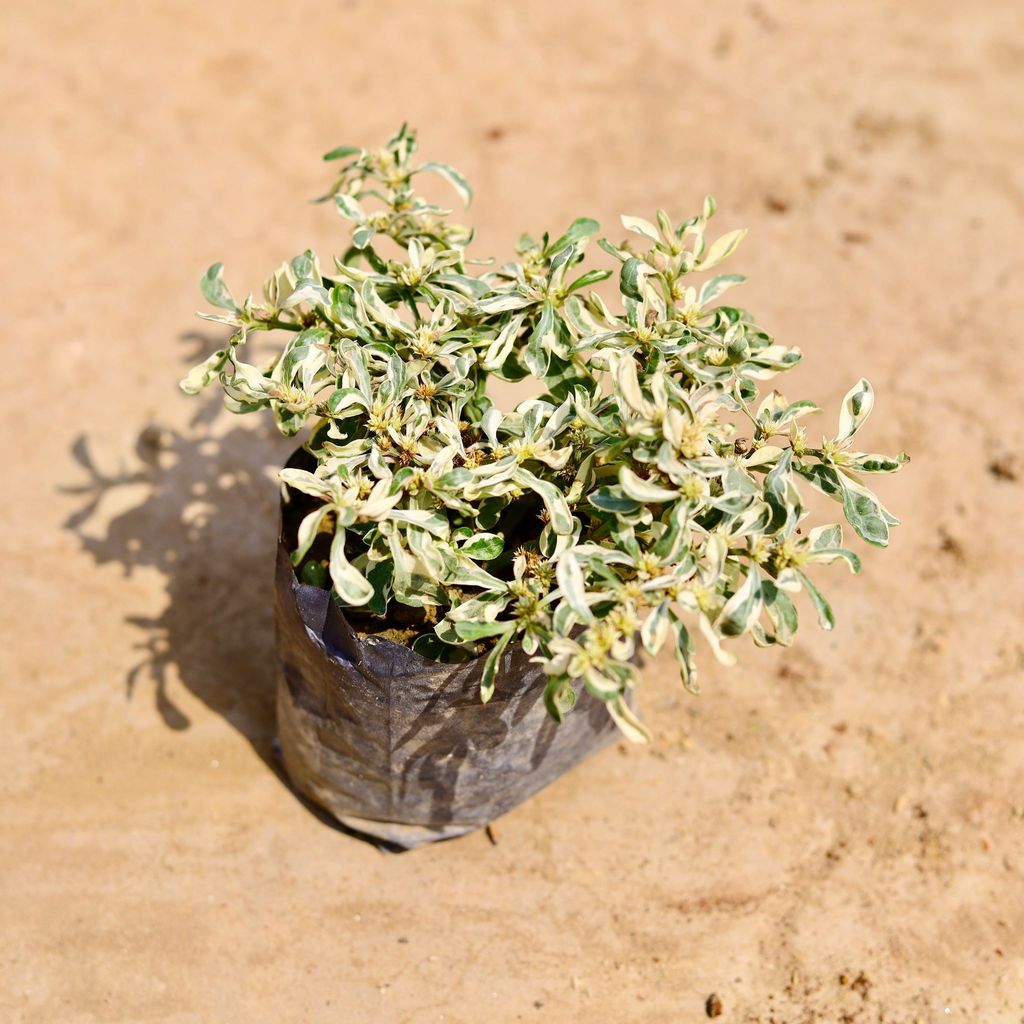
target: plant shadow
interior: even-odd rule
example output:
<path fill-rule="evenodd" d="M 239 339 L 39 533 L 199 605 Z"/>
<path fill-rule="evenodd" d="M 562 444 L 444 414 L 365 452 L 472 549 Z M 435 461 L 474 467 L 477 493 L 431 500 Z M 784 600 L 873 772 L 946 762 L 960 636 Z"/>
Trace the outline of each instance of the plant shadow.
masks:
<path fill-rule="evenodd" d="M 149 694 L 166 727 L 179 732 L 191 728 L 191 719 L 172 697 L 176 681 L 244 736 L 255 753 L 302 804 L 323 824 L 389 852 L 403 852 L 405 848 L 344 826 L 296 790 L 285 774 L 276 746 L 276 695 L 273 600 L 279 493 L 275 478 L 301 439 L 286 439 L 260 417 L 236 417 L 224 410 L 218 388 L 192 400 L 195 415 L 183 431 L 153 421 L 137 430 L 130 465 L 110 472 L 94 454 L 87 434 L 75 438 L 70 451 L 80 478 L 58 490 L 75 504 L 64 524 L 98 566 L 119 565 L 125 577 L 154 570 L 163 577 L 167 604 L 157 616 L 129 615 L 125 620 L 138 630 L 138 657 L 123 682 L 128 700 Z M 191 366 L 218 345 L 218 339 L 192 331 L 182 337 L 197 348 Z"/>
<path fill-rule="evenodd" d="M 129 698 L 146 682 L 152 685 L 156 708 L 169 729 L 188 729 L 189 716 L 173 702 L 167 688 L 173 672 L 185 687 L 244 735 L 261 758 L 271 763 L 274 726 L 271 593 L 276 520 L 276 491 L 272 477 L 275 458 L 283 460 L 286 452 L 263 433 L 238 425 L 214 434 L 211 423 L 218 418 L 205 399 L 200 414 L 186 433 L 150 423 L 135 438 L 135 466 L 111 474 L 98 467 L 86 435 L 76 438 L 71 453 L 87 480 L 62 489 L 82 502 L 64 523 L 98 565 L 121 564 L 126 577 L 142 569 L 156 569 L 165 579 L 167 606 L 157 617 L 130 615 L 127 620 L 141 631 L 139 661 L 130 669 L 125 684 Z M 123 508 L 108 519 L 103 513 L 108 502 Z"/>
<path fill-rule="evenodd" d="M 275 731 L 272 594 L 278 507 L 274 474 L 297 444 L 255 420 L 248 422 L 225 413 L 218 395 L 210 392 L 195 401 L 195 414 L 184 431 L 149 422 L 136 433 L 132 466 L 109 473 L 96 462 L 87 435 L 77 437 L 70 451 L 84 478 L 60 490 L 78 503 L 64 523 L 98 565 L 119 564 L 127 578 L 139 570 L 157 570 L 165 581 L 167 605 L 158 616 L 131 615 L 126 620 L 139 630 L 139 657 L 124 680 L 128 699 L 148 686 L 161 719 L 171 730 L 184 731 L 192 725 L 188 716 L 172 699 L 168 686 L 174 678 L 242 734 L 256 753 L 279 777 L 284 778 L 274 749 Z M 182 338 L 196 348 L 195 362 L 218 344 L 217 338 L 191 331 Z"/>

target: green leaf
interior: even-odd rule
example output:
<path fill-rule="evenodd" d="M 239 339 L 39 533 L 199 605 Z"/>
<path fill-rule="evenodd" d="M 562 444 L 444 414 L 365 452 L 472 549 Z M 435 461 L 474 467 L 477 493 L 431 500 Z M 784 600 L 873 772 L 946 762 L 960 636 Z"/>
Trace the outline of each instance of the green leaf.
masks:
<path fill-rule="evenodd" d="M 768 535 L 776 534 L 786 523 L 790 515 L 790 507 L 787 498 L 792 459 L 792 449 L 786 449 L 773 468 L 765 478 L 763 494 L 766 502 L 771 510 L 771 518 L 764 532 Z"/>
<path fill-rule="evenodd" d="M 473 536 L 464 544 L 460 548 L 461 553 L 476 561 L 488 561 L 497 557 L 502 553 L 504 546 L 504 540 L 501 536 L 491 533 L 480 533 Z"/>
<path fill-rule="evenodd" d="M 669 615 L 669 605 L 668 601 L 663 601 L 650 612 L 644 622 L 641 629 L 641 639 L 644 649 L 652 656 L 656 655 L 664 643 L 671 625 Z"/>
<path fill-rule="evenodd" d="M 606 704 L 609 713 L 622 733 L 632 742 L 645 744 L 651 742 L 652 736 L 648 729 L 644 726 L 623 697 L 619 696 Z"/>
<path fill-rule="evenodd" d="M 297 547 L 291 554 L 292 565 L 298 566 L 309 551 L 319 532 L 324 519 L 334 508 L 330 505 L 322 505 L 306 515 L 299 524 L 297 539 Z"/>
<path fill-rule="evenodd" d="M 552 529 L 556 534 L 567 535 L 573 533 L 573 517 L 561 491 L 551 483 L 540 479 L 520 466 L 516 471 L 513 478 L 515 482 L 532 490 L 540 496 L 548 512 Z"/>
<path fill-rule="evenodd" d="M 794 571 L 807 591 L 817 614 L 819 623 L 822 629 L 828 631 L 832 630 L 835 624 L 834 614 L 829 604 L 807 576 L 806 574 L 799 570 Z"/>
<path fill-rule="evenodd" d="M 369 611 L 376 615 L 382 616 L 386 614 L 394 573 L 394 562 L 383 560 L 372 564 L 365 576 L 374 588 L 374 594 L 367 606 Z"/>
<path fill-rule="evenodd" d="M 594 619 L 586 599 L 586 585 L 582 570 L 574 554 L 571 549 L 559 558 L 556 570 L 556 578 L 564 599 L 568 604 L 581 622 L 588 623 Z"/>
<path fill-rule="evenodd" d="M 448 548 L 444 553 L 444 574 L 442 578 L 445 585 L 464 587 L 478 587 L 493 593 L 501 592 L 507 588 L 507 583 L 487 571 L 460 553 L 456 555 Z"/>
<path fill-rule="evenodd" d="M 202 278 L 200 284 L 201 292 L 210 304 L 222 308 L 234 311 L 238 308 L 229 290 L 222 279 L 223 263 L 218 262 L 210 266 Z"/>
<path fill-rule="evenodd" d="M 345 550 L 346 530 L 338 528 L 332 541 L 330 555 L 330 574 L 335 590 L 346 605 L 354 607 L 362 606 L 369 602 L 374 595 L 374 586 L 346 559 Z"/>
<path fill-rule="evenodd" d="M 729 598 L 715 622 L 716 628 L 722 635 L 732 637 L 739 636 L 748 631 L 758 619 L 762 608 L 761 576 L 756 568 L 752 568 L 742 586 Z"/>
<path fill-rule="evenodd" d="M 331 483 L 308 471 L 296 468 L 285 468 L 278 472 L 278 478 L 281 482 L 298 491 L 326 501 L 333 501 L 336 496 L 334 487 Z"/>
<path fill-rule="evenodd" d="M 654 553 L 666 563 L 678 562 L 683 557 L 689 543 L 688 530 L 689 514 L 689 506 L 684 502 L 675 504 L 669 513 L 668 527 L 658 541 L 654 548 Z M 684 556 L 689 558 L 688 554 Z"/>
<path fill-rule="evenodd" d="M 582 288 L 587 287 L 607 279 L 612 276 L 612 272 L 607 270 L 592 270 L 587 272 L 570 284 L 566 291 L 566 295 Z"/>
<path fill-rule="evenodd" d="M 631 257 L 621 266 L 619 287 L 622 294 L 637 301 L 642 301 L 643 297 L 642 288 L 644 278 L 651 270 L 637 258 Z"/>
<path fill-rule="evenodd" d="M 485 369 L 492 371 L 500 367 L 508 357 L 518 339 L 518 333 L 524 321 L 524 315 L 519 315 L 508 319 L 486 350 L 483 360 L 483 365 Z"/>
<path fill-rule="evenodd" d="M 831 523 L 812 529 L 809 533 L 807 539 L 811 550 L 835 548 L 841 546 L 843 539 L 843 533 L 841 525 L 837 523 Z"/>
<path fill-rule="evenodd" d="M 643 416 L 649 412 L 649 404 L 644 396 L 640 383 L 635 360 L 629 353 L 624 353 L 618 360 L 615 378 L 618 396 L 623 401 L 634 411 Z"/>
<path fill-rule="evenodd" d="M 852 437 L 863 424 L 870 414 L 874 403 L 874 393 L 871 385 L 865 378 L 861 378 L 858 383 L 845 395 L 841 409 L 839 427 L 839 433 L 836 440 L 842 442 Z"/>
<path fill-rule="evenodd" d="M 623 215 L 619 218 L 625 230 L 639 234 L 656 243 L 662 241 L 657 227 L 649 221 L 640 217 Z"/>
<path fill-rule="evenodd" d="M 820 407 L 814 402 L 807 400 L 801 400 L 790 403 L 774 421 L 775 428 L 779 430 L 807 414 L 821 412 Z"/>
<path fill-rule="evenodd" d="M 624 250 L 619 249 L 611 243 L 605 238 L 598 239 L 598 246 L 604 251 L 622 262 L 629 258 L 629 254 Z"/>
<path fill-rule="evenodd" d="M 747 233 L 747 229 L 740 229 L 728 233 L 722 236 L 715 241 L 697 263 L 698 269 L 704 270 L 712 268 L 727 259 L 735 250 Z"/>
<path fill-rule="evenodd" d="M 861 538 L 870 544 L 880 547 L 887 547 L 889 540 L 889 524 L 876 497 L 867 488 L 857 487 L 851 482 L 844 479 L 841 483 L 844 514 L 850 524 Z"/>
<path fill-rule="evenodd" d="M 619 493 L 617 489 L 613 490 L 607 487 L 602 487 L 590 494 L 587 500 L 593 507 L 605 512 L 620 514 L 628 514 L 638 511 L 641 506 L 639 502 L 631 498 L 626 497 Z"/>
<path fill-rule="evenodd" d="M 310 561 L 305 564 L 300 571 L 299 578 L 301 583 L 321 589 L 330 589 L 329 573 L 320 562 Z"/>
<path fill-rule="evenodd" d="M 552 255 L 549 260 L 549 267 L 552 274 L 572 261 L 577 254 L 577 249 L 574 244 L 565 247 L 559 250 Z"/>
<path fill-rule="evenodd" d="M 443 539 L 447 537 L 449 532 L 449 521 L 447 516 L 439 511 L 431 511 L 416 509 L 393 509 L 387 516 L 393 521 L 407 523 L 427 531 L 437 537 Z"/>
<path fill-rule="evenodd" d="M 323 161 L 332 161 L 359 154 L 364 151 L 359 147 L 347 146 L 339 146 L 323 155 Z"/>
<path fill-rule="evenodd" d="M 397 312 L 382 300 L 373 282 L 367 278 L 360 291 L 360 296 L 366 309 L 373 319 L 386 326 L 398 336 L 406 335 L 411 333 L 411 328 L 398 316 Z"/>
<path fill-rule="evenodd" d="M 514 634 L 514 630 L 509 630 L 501 635 L 491 652 L 487 657 L 481 677 L 480 689 L 482 702 L 486 703 L 490 700 L 494 693 L 496 677 L 502 655 Z"/>
<path fill-rule="evenodd" d="M 838 473 L 834 468 L 820 464 L 812 465 L 796 465 L 796 471 L 820 491 L 839 503 L 843 502 L 843 488 Z"/>
<path fill-rule="evenodd" d="M 460 638 L 467 640 L 476 640 L 496 636 L 500 636 L 515 630 L 515 622 L 458 621 L 454 625 L 455 631 Z"/>
<path fill-rule="evenodd" d="M 518 310 L 535 304 L 535 300 L 516 291 L 510 291 L 497 293 L 480 299 L 471 310 L 478 315 L 484 315 Z"/>
<path fill-rule="evenodd" d="M 849 468 L 859 472 L 874 474 L 881 473 L 890 473 L 898 470 L 910 459 L 904 452 L 895 457 L 878 454 L 870 454 L 858 453 L 849 455 L 846 461 L 842 463 L 843 468 Z"/>
<path fill-rule="evenodd" d="M 835 561 L 844 561 L 854 575 L 861 571 L 861 561 L 857 554 L 845 548 L 824 548 L 816 548 L 807 554 L 807 562 L 829 564 Z"/>
<path fill-rule="evenodd" d="M 363 210 L 356 199 L 348 194 L 339 192 L 334 197 L 336 207 L 341 214 L 345 218 L 362 223 L 365 219 L 365 214 Z"/>
<path fill-rule="evenodd" d="M 774 581 L 764 577 L 762 581 L 762 593 L 765 609 L 775 630 L 775 642 L 787 647 L 792 641 L 798 629 L 798 615 L 795 607 L 786 593 L 778 587 Z"/>
<path fill-rule="evenodd" d="M 662 486 L 649 480 L 641 478 L 626 466 L 622 466 L 619 471 L 619 482 L 625 494 L 636 501 L 645 504 L 656 504 L 677 501 L 680 497 L 680 492 L 676 489 Z"/>
<path fill-rule="evenodd" d="M 297 282 L 306 279 L 312 280 L 316 283 L 323 283 L 319 270 L 318 262 L 315 253 L 311 250 L 306 250 L 305 252 L 293 258 L 291 264 L 293 273 Z"/>
<path fill-rule="evenodd" d="M 611 672 L 612 667 L 609 662 L 606 666 L 608 673 L 601 672 L 594 668 L 589 668 L 585 670 L 583 677 L 584 684 L 589 692 L 595 697 L 608 703 L 622 695 L 622 681 Z"/>
<path fill-rule="evenodd" d="M 417 172 L 431 172 L 436 173 L 442 177 L 453 187 L 467 207 L 471 204 L 473 194 L 468 182 L 461 173 L 454 168 L 446 164 L 435 162 L 427 162 L 420 166 Z"/>
<path fill-rule="evenodd" d="M 466 662 L 471 657 L 462 646 L 456 646 L 441 638 L 435 633 L 423 633 L 412 642 L 412 650 L 423 657 L 444 664 L 452 664 Z"/>
<path fill-rule="evenodd" d="M 545 302 L 541 309 L 541 314 L 534 329 L 529 338 L 524 358 L 526 365 L 535 376 L 542 379 L 546 376 L 550 359 L 551 345 L 555 329 L 555 316 L 553 308 L 550 302 Z"/>
<path fill-rule="evenodd" d="M 669 618 L 676 637 L 675 652 L 680 671 L 681 680 L 686 690 L 695 695 L 699 694 L 699 689 L 697 668 L 694 658 L 694 648 L 692 639 L 685 625 L 675 612 L 670 611 Z"/>
<path fill-rule="evenodd" d="M 228 360 L 229 352 L 226 348 L 215 352 L 202 363 L 190 370 L 188 374 L 179 382 L 180 390 L 189 395 L 196 395 L 217 377 Z"/>
<path fill-rule="evenodd" d="M 336 418 L 343 418 L 355 415 L 364 415 L 369 403 L 366 395 L 360 390 L 345 387 L 339 388 L 332 392 L 327 401 L 327 407 L 331 415 Z"/>
<path fill-rule="evenodd" d="M 575 705 L 577 697 L 575 689 L 564 676 L 554 676 L 549 679 L 544 692 L 544 702 L 549 714 L 560 723 L 564 721 L 564 717 Z"/>
<path fill-rule="evenodd" d="M 698 305 L 703 305 L 714 300 L 730 288 L 743 283 L 746 279 L 745 275 L 735 274 L 727 274 L 714 276 L 704 283 L 699 294 Z"/>
<path fill-rule="evenodd" d="M 556 253 L 569 246 L 593 236 L 600 230 L 600 224 L 591 218 L 582 217 L 575 220 L 564 234 L 547 246 L 544 252 L 545 257 Z"/>
<path fill-rule="evenodd" d="M 352 236 L 352 244 L 357 249 L 364 249 L 370 244 L 376 233 L 374 229 L 366 227 L 367 228 L 361 228 L 355 231 Z"/>

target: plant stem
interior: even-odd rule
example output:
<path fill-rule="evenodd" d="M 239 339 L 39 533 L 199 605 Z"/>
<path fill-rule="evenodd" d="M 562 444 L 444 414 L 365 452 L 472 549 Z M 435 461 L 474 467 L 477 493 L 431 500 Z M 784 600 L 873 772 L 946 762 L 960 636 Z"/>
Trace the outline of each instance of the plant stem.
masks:
<path fill-rule="evenodd" d="M 282 321 L 276 318 L 269 320 L 261 320 L 256 322 L 266 330 L 281 329 L 295 332 L 299 332 L 303 330 L 303 325 L 294 323 Z"/>

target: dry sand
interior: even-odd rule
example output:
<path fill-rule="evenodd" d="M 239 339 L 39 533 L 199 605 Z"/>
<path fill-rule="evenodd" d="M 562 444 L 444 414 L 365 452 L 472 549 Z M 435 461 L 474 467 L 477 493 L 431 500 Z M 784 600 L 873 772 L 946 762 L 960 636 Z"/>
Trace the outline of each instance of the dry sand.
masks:
<path fill-rule="evenodd" d="M 1019 2 L 786 3 L 131 3 L 36 1 L 3 11 L 4 451 L 0 885 L 0 1020 L 24 1022 L 694 1022 L 717 992 L 724 1022 L 1017 1022 L 1024 1018 L 1024 570 L 1021 557 L 1024 145 L 1024 23 Z M 270 590 L 274 521 L 273 471 L 289 447 L 257 420 L 236 420 L 176 393 L 180 371 L 217 336 L 193 319 L 200 271 L 219 258 L 238 292 L 308 244 L 329 254 L 342 231 L 330 210 L 304 204 L 326 181 L 318 154 L 340 142 L 375 143 L 406 118 L 420 129 L 425 157 L 452 161 L 476 184 L 480 250 L 508 253 L 518 230 L 562 229 L 574 215 L 596 215 L 615 236 L 618 212 L 688 214 L 713 189 L 723 227 L 752 228 L 734 268 L 750 275 L 745 301 L 807 360 L 786 391 L 830 406 L 864 372 L 880 396 L 866 436 L 875 450 L 909 449 L 915 461 L 881 489 L 906 524 L 858 581 L 836 568 L 825 582 L 841 624 L 786 654 L 748 650 L 737 670 L 705 663 L 704 696 L 685 696 L 667 665 L 648 671 L 641 694 L 656 744 L 608 750 L 496 824 L 494 846 L 483 833 L 396 858 L 330 829 L 296 800 L 272 768 Z"/>

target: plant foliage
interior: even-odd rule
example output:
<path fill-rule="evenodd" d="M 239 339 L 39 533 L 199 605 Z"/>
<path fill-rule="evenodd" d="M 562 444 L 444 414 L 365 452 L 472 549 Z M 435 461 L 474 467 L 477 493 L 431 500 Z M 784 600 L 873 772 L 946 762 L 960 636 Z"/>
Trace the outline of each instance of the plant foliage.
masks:
<path fill-rule="evenodd" d="M 301 524 L 293 560 L 305 579 L 331 586 L 342 605 L 388 622 L 414 608 L 421 629 L 413 648 L 440 661 L 487 656 L 481 697 L 487 701 L 506 645 L 518 642 L 542 663 L 549 677 L 546 705 L 558 720 L 572 707 L 580 678 L 633 739 L 646 736 L 626 700 L 640 651 L 675 650 L 685 687 L 698 691 L 693 635 L 700 633 L 720 661 L 732 663 L 731 641 L 747 634 L 757 645 L 791 644 L 799 623 L 792 595 L 805 590 L 822 628 L 833 628 L 833 612 L 808 575 L 815 566 L 839 561 L 856 573 L 861 566 L 836 522 L 809 528 L 801 491 L 809 484 L 837 502 L 851 528 L 870 545 L 885 546 L 896 519 L 862 481 L 866 475 L 896 471 L 907 458 L 852 451 L 855 436 L 873 408 L 873 388 L 861 378 L 845 396 L 836 433 L 813 445 L 800 423 L 820 411 L 814 403 L 761 392 L 765 382 L 796 365 L 801 351 L 777 343 L 744 309 L 720 301 L 743 277 L 717 270 L 743 238 L 743 230 L 707 238 L 714 200 L 687 221 L 622 217 L 630 242 L 598 242 L 617 267 L 619 299 L 612 308 L 590 288 L 613 274 L 582 265 L 600 225 L 582 217 L 556 237 L 520 238 L 514 261 L 498 266 L 466 256 L 472 233 L 413 190 L 423 175 L 440 175 L 467 204 L 471 188 L 453 167 L 415 161 L 415 136 L 405 127 L 381 149 L 340 147 L 325 156 L 339 167 L 326 196 L 352 229 L 349 247 L 327 270 L 310 250 L 281 265 L 264 286 L 262 301 L 235 301 L 215 263 L 202 279 L 203 294 L 219 311 L 207 318 L 232 327 L 231 339 L 181 382 L 189 394 L 219 378 L 230 410 L 241 413 L 269 407 L 281 431 L 289 436 L 312 424 L 307 446 L 316 470 L 284 469 L 281 481 L 316 500 Z M 533 375 L 539 394 L 504 412 L 486 394 L 490 378 L 514 382 Z M 256 331 L 276 331 L 281 347 L 263 366 L 244 361 L 245 342 Z"/>

